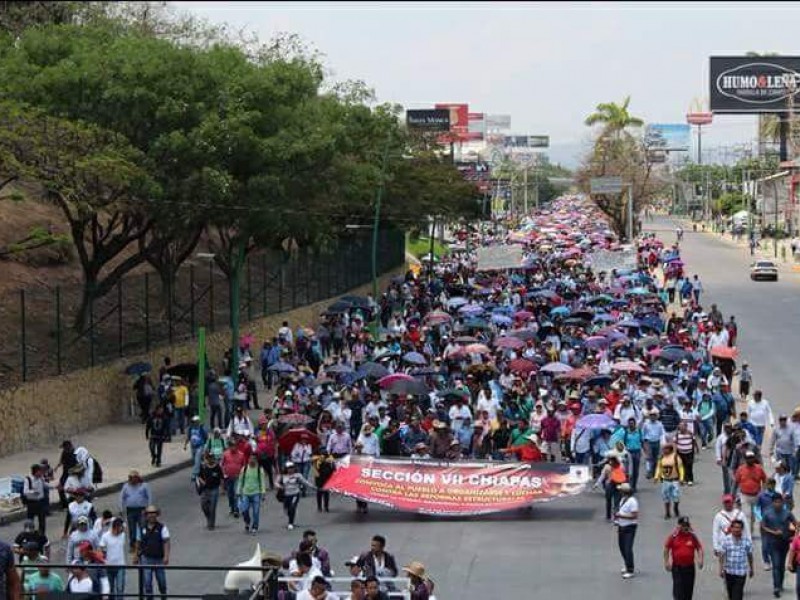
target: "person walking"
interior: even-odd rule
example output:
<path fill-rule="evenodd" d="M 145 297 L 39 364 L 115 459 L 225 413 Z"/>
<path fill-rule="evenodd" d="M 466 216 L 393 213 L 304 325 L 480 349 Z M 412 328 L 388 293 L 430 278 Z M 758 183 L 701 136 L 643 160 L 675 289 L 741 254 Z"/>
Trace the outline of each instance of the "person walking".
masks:
<path fill-rule="evenodd" d="M 678 427 L 678 431 L 675 435 L 675 445 L 679 456 L 683 466 L 684 474 L 683 481 L 689 486 L 693 486 L 694 482 L 694 471 L 693 467 L 695 455 L 699 450 L 697 440 L 695 435 L 689 428 L 685 421 L 681 421 Z"/>
<path fill-rule="evenodd" d="M 664 564 L 665 570 L 671 573 L 673 582 L 673 600 L 692 600 L 696 574 L 696 570 L 703 570 L 704 552 L 702 544 L 693 530 L 688 517 L 683 516 L 678 519 L 678 527 L 668 537 L 664 545 Z"/>
<path fill-rule="evenodd" d="M 316 487 L 305 478 L 302 474 L 298 473 L 295 465 L 290 461 L 285 464 L 285 473 L 281 475 L 278 482 L 279 496 L 283 500 L 284 507 L 288 520 L 287 529 L 293 531 L 297 508 L 299 503 L 303 485 L 313 488 Z"/>
<path fill-rule="evenodd" d="M 197 477 L 197 484 L 201 499 L 201 509 L 206 518 L 206 526 L 208 530 L 214 530 L 216 522 L 216 513 L 220 489 L 224 476 L 220 465 L 215 456 L 209 452 L 206 452 Z"/>
<path fill-rule="evenodd" d="M 730 531 L 721 544 L 719 555 L 719 576 L 724 580 L 729 600 L 743 600 L 744 589 L 747 577 L 753 578 L 754 574 L 753 561 L 753 546 L 751 541 L 743 535 L 744 523 L 741 519 L 734 519 L 730 525 Z"/>
<path fill-rule="evenodd" d="M 260 507 L 266 491 L 263 472 L 255 454 L 251 454 L 246 465 L 242 469 L 239 475 L 237 485 L 237 493 L 239 506 L 245 525 L 245 532 L 256 536 L 259 527 Z"/>
<path fill-rule="evenodd" d="M 324 486 L 334 473 L 336 469 L 336 463 L 334 458 L 328 451 L 323 451 L 312 459 L 312 464 L 315 484 L 317 489 L 316 491 L 317 507 L 318 512 L 322 512 L 324 507 L 324 512 L 329 512 L 330 495 L 329 491 L 324 490 Z"/>
<path fill-rule="evenodd" d="M 766 483 L 767 477 L 761 465 L 756 462 L 756 456 L 754 451 L 750 450 L 746 450 L 744 455 L 745 457 L 745 464 L 739 465 L 734 474 L 734 481 L 741 495 L 742 503 L 750 507 L 750 526 L 749 530 L 752 531 L 755 518 L 754 509 L 759 495 Z"/>
<path fill-rule="evenodd" d="M 126 577 L 126 548 L 128 535 L 125 531 L 125 521 L 119 517 L 115 517 L 112 521 L 110 530 L 102 534 L 99 547 L 103 554 L 107 566 L 106 571 L 108 577 L 110 590 L 110 600 L 122 600 L 125 591 Z"/>
<path fill-rule="evenodd" d="M 643 435 L 641 429 L 638 427 L 636 418 L 632 417 L 627 420 L 627 426 L 622 436 L 622 440 L 629 454 L 630 478 L 629 480 L 633 493 L 636 493 L 640 469 L 641 458 L 643 443 Z"/>
<path fill-rule="evenodd" d="M 145 436 L 149 443 L 149 447 L 151 458 L 151 465 L 161 467 L 163 446 L 164 442 L 169 436 L 169 421 L 164 412 L 164 406 L 160 405 L 155 408 L 154 413 L 148 418 L 145 429 Z"/>
<path fill-rule="evenodd" d="M 228 442 L 228 448 L 224 451 L 221 464 L 224 476 L 224 484 L 229 506 L 229 514 L 238 519 L 240 514 L 236 496 L 238 478 L 240 473 L 245 465 L 245 456 L 239 449 L 235 441 L 231 439 Z"/>
<path fill-rule="evenodd" d="M 153 498 L 148 484 L 142 480 L 140 473 L 136 470 L 131 470 L 128 475 L 128 481 L 123 485 L 120 495 L 120 507 L 125 515 L 127 522 L 127 529 L 129 536 L 130 551 L 133 551 L 135 546 L 135 535 L 143 523 L 144 517 L 144 511 L 147 506 L 153 504 Z"/>
<path fill-rule="evenodd" d="M 638 501 L 633 494 L 631 486 L 626 482 L 617 487 L 622 496 L 619 507 L 615 515 L 615 524 L 618 530 L 618 546 L 624 562 L 622 578 L 627 579 L 634 577 L 634 542 L 637 529 L 639 508 Z"/>
<path fill-rule="evenodd" d="M 783 590 L 786 561 L 790 543 L 796 530 L 795 523 L 795 518 L 785 505 L 783 498 L 779 493 L 773 496 L 771 504 L 762 514 L 761 530 L 769 550 L 773 584 L 773 597 L 780 598 Z"/>
<path fill-rule="evenodd" d="M 672 505 L 676 517 L 680 517 L 679 506 L 681 491 L 680 486 L 684 479 L 684 471 L 681 457 L 674 450 L 672 443 L 667 443 L 662 450 L 662 453 L 658 460 L 655 473 L 653 478 L 655 482 L 661 482 L 661 494 L 665 509 L 665 519 L 671 519 L 672 515 L 670 509 Z"/>
<path fill-rule="evenodd" d="M 49 498 L 47 494 L 44 480 L 42 466 L 39 464 L 33 464 L 30 469 L 30 475 L 25 477 L 23 484 L 23 492 L 22 496 L 26 509 L 28 519 L 38 519 L 38 526 L 39 532 L 44 536 L 46 532 L 46 519 L 49 508 Z"/>
<path fill-rule="evenodd" d="M 763 394 L 761 390 L 755 390 L 753 393 L 753 398 L 749 400 L 747 407 L 748 419 L 755 428 L 756 432 L 754 436 L 756 445 L 760 448 L 763 442 L 765 430 L 768 425 L 774 429 L 774 416 L 769 402 L 763 398 Z"/>
<path fill-rule="evenodd" d="M 137 534 L 136 549 L 133 559 L 134 564 L 139 564 L 150 567 L 142 570 L 141 575 L 144 581 L 144 591 L 148 599 L 153 599 L 153 574 L 155 576 L 162 600 L 167 600 L 167 582 L 165 569 L 159 567 L 169 565 L 170 553 L 170 534 L 167 526 L 159 521 L 160 512 L 156 506 L 150 505 L 145 510 L 145 524 L 139 528 Z"/>
<path fill-rule="evenodd" d="M 794 574 L 796 579 L 795 588 L 797 597 L 800 598 L 800 528 L 798 528 L 791 542 L 789 553 L 787 557 L 787 563 L 786 567 L 788 571 Z"/>
<path fill-rule="evenodd" d="M 740 508 L 735 507 L 735 501 L 733 495 L 726 494 L 721 497 L 723 507 L 715 516 L 713 520 L 712 531 L 712 539 L 714 554 L 718 557 L 722 551 L 722 544 L 730 532 L 730 525 L 735 520 L 741 520 L 744 525 L 743 535 L 748 539 L 751 539 L 750 533 L 744 513 Z"/>
<path fill-rule="evenodd" d="M 208 434 L 204 426 L 201 422 L 199 416 L 196 415 L 191 418 L 186 434 L 186 438 L 183 447 L 185 451 L 189 445 L 191 451 L 192 463 L 191 482 L 195 481 L 200 470 L 203 458 L 203 451 L 208 438 Z"/>

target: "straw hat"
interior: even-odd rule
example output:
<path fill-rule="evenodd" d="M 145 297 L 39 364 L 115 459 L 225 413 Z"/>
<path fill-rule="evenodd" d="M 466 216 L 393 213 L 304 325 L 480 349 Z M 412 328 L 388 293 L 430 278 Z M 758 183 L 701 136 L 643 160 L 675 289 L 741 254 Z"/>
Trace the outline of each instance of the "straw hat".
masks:
<path fill-rule="evenodd" d="M 407 565 L 402 568 L 403 571 L 421 579 L 426 579 L 426 570 L 424 564 L 418 561 L 412 561 Z"/>

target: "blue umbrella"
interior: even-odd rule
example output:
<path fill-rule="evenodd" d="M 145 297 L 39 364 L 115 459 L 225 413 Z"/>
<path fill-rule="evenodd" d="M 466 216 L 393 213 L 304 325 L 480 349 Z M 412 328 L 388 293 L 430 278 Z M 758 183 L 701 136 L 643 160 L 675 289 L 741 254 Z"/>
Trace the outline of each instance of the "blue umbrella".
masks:
<path fill-rule="evenodd" d="M 575 427 L 579 429 L 601 429 L 614 427 L 615 423 L 614 419 L 604 413 L 592 413 L 582 417 L 575 423 Z"/>
<path fill-rule="evenodd" d="M 336 364 L 325 368 L 325 372 L 329 374 L 348 374 L 354 371 L 352 367 L 342 364 Z"/>
<path fill-rule="evenodd" d="M 468 300 L 464 297 L 458 297 L 450 298 L 447 302 L 448 308 L 457 308 L 462 306 L 468 303 Z"/>
<path fill-rule="evenodd" d="M 410 364 L 423 365 L 427 365 L 427 361 L 425 357 L 421 354 L 417 352 L 407 352 L 403 357 L 404 361 Z"/>
<path fill-rule="evenodd" d="M 152 364 L 145 362 L 137 362 L 129 365 L 124 370 L 125 374 L 139 376 L 145 373 L 148 373 L 152 371 Z"/>
<path fill-rule="evenodd" d="M 637 328 L 641 326 L 641 324 L 639 321 L 632 319 L 628 319 L 630 320 L 625 320 L 618 323 L 618 326 L 623 327 L 628 327 Z"/>
<path fill-rule="evenodd" d="M 466 319 L 463 324 L 465 328 L 486 329 L 488 325 L 487 321 L 483 319 L 478 318 Z"/>
<path fill-rule="evenodd" d="M 492 309 L 492 313 L 503 314 L 509 315 L 514 313 L 515 311 L 514 307 L 508 306 L 498 306 Z"/>
<path fill-rule="evenodd" d="M 281 373 L 291 373 L 296 372 L 296 368 L 290 364 L 285 362 L 279 361 L 268 367 L 266 370 Z"/>
<path fill-rule="evenodd" d="M 464 305 L 459 308 L 459 313 L 463 315 L 467 315 L 474 316 L 482 314 L 485 312 L 482 306 L 476 305 Z"/>
<path fill-rule="evenodd" d="M 627 291 L 625 295 L 647 295 L 651 293 L 650 291 L 643 287 L 638 287 Z"/>
<path fill-rule="evenodd" d="M 502 314 L 492 314 L 492 322 L 498 325 L 509 325 L 513 322 L 512 318 Z"/>
<path fill-rule="evenodd" d="M 607 313 L 599 313 L 594 316 L 593 320 L 595 321 L 602 322 L 612 322 L 616 320 L 613 316 Z"/>
<path fill-rule="evenodd" d="M 551 318 L 552 316 L 567 315 L 570 313 L 570 309 L 568 307 L 564 306 L 560 306 L 553 308 L 550 312 Z"/>

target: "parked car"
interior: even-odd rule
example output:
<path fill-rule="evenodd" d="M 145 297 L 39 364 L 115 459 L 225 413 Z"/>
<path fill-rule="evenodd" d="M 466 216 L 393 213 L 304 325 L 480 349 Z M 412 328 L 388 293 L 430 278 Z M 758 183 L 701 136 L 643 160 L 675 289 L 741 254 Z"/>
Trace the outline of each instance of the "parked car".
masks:
<path fill-rule="evenodd" d="M 766 260 L 761 260 L 753 263 L 750 270 L 750 277 L 752 281 L 763 280 L 767 280 L 778 281 L 778 270 L 777 266 L 774 262 Z"/>

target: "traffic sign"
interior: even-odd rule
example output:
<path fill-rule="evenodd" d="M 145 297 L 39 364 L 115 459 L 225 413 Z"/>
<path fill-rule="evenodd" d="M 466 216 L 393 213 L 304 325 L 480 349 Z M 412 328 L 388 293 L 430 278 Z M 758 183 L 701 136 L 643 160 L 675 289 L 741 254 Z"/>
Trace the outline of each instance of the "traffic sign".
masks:
<path fill-rule="evenodd" d="M 590 191 L 594 194 L 614 194 L 621 193 L 623 188 L 622 178 L 615 176 L 609 176 L 607 177 L 603 177 L 591 178 L 590 183 Z"/>

